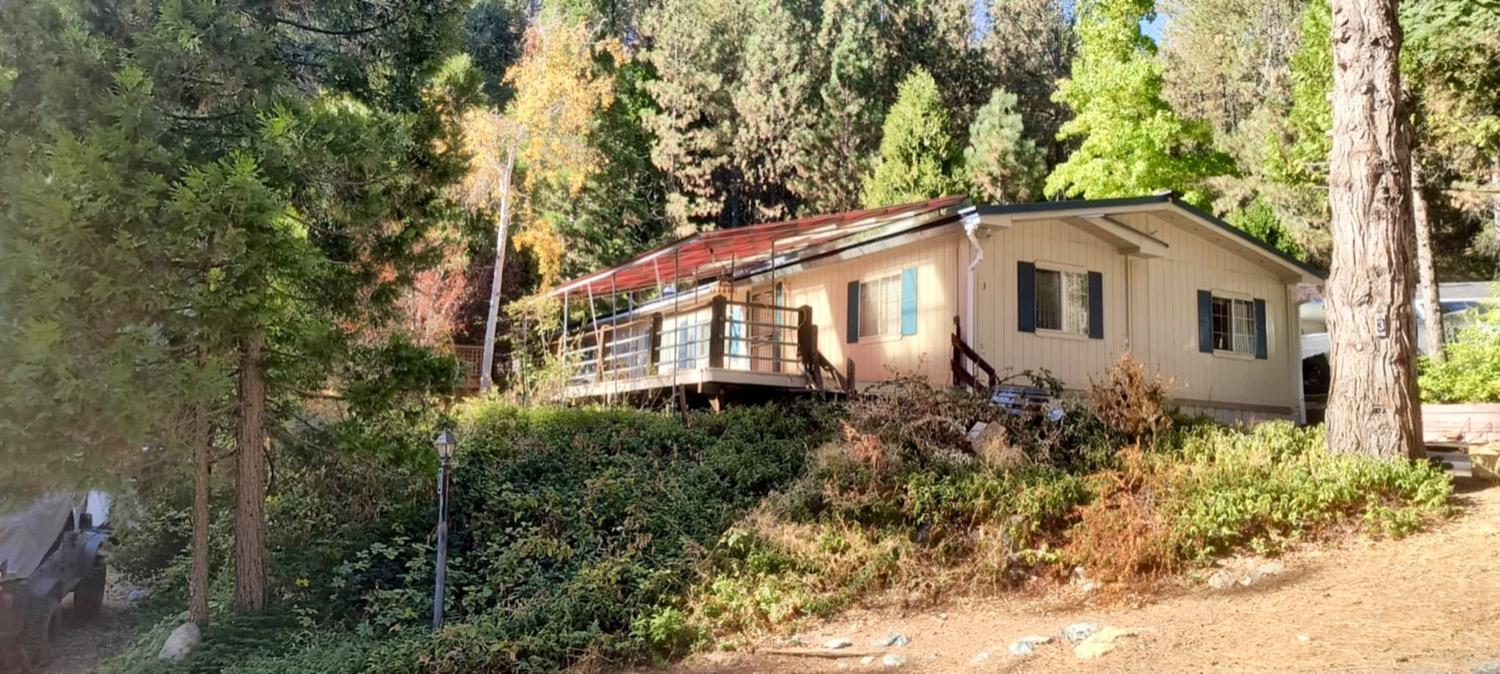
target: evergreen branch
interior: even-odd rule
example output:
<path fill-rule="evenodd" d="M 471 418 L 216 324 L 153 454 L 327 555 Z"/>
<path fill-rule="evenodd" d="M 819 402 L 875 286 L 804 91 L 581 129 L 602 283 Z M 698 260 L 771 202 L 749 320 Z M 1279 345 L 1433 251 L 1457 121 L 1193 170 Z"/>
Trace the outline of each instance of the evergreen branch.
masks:
<path fill-rule="evenodd" d="M 274 15 L 270 17 L 273 22 L 305 31 L 326 35 L 341 37 L 355 36 L 380 30 L 390 26 L 396 22 L 397 17 L 393 17 L 384 22 L 374 25 L 360 28 L 340 29 L 326 28 L 304 23 L 285 17 Z"/>

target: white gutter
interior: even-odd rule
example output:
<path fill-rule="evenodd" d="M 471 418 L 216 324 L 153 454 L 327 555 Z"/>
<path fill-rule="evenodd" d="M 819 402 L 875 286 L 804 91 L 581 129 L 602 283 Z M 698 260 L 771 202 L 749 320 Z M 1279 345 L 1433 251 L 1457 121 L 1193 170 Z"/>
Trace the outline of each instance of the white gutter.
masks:
<path fill-rule="evenodd" d="M 968 206 L 960 211 L 965 234 L 973 250 L 973 256 L 967 267 L 966 280 L 966 301 L 963 339 L 973 347 L 975 294 L 975 271 L 983 256 L 982 246 L 977 235 L 980 224 L 980 218 L 974 206 Z"/>

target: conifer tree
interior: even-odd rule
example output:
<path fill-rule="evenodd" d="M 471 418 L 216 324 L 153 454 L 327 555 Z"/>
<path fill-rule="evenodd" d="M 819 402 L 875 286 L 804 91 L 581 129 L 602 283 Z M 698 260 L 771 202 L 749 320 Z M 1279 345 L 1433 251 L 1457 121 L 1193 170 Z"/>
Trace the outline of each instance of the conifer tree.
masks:
<path fill-rule="evenodd" d="M 948 133 L 949 115 L 938 93 L 936 82 L 925 70 L 917 69 L 901 84 L 896 102 L 889 111 L 884 124 L 879 160 L 864 182 L 863 200 L 866 207 L 876 207 L 925 200 L 961 191 L 962 155 Z"/>

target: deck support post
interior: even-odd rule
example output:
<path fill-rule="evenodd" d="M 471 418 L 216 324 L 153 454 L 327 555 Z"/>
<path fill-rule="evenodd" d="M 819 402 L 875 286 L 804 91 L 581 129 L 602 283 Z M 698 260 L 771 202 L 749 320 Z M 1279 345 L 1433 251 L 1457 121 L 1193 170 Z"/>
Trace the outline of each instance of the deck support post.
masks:
<path fill-rule="evenodd" d="M 709 344 L 709 368 L 720 368 L 724 367 L 726 323 L 728 299 L 722 295 L 717 295 L 712 299 Z"/>
<path fill-rule="evenodd" d="M 648 356 L 649 360 L 647 372 L 653 375 L 658 372 L 662 346 L 662 331 L 664 318 L 661 312 L 652 313 L 648 343 Z"/>

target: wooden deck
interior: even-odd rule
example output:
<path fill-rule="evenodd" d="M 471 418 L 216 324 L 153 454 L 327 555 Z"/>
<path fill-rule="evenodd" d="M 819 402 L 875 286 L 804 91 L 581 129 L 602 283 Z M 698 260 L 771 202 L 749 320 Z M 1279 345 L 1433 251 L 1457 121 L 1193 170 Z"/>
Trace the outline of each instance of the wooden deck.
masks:
<path fill-rule="evenodd" d="M 669 390 L 676 386 L 698 393 L 715 394 L 732 387 L 755 387 L 790 391 L 801 390 L 817 390 L 802 373 L 760 372 L 726 368 L 705 367 L 621 379 L 571 384 L 565 391 L 564 397 L 571 399 L 620 397 L 625 395 Z"/>

